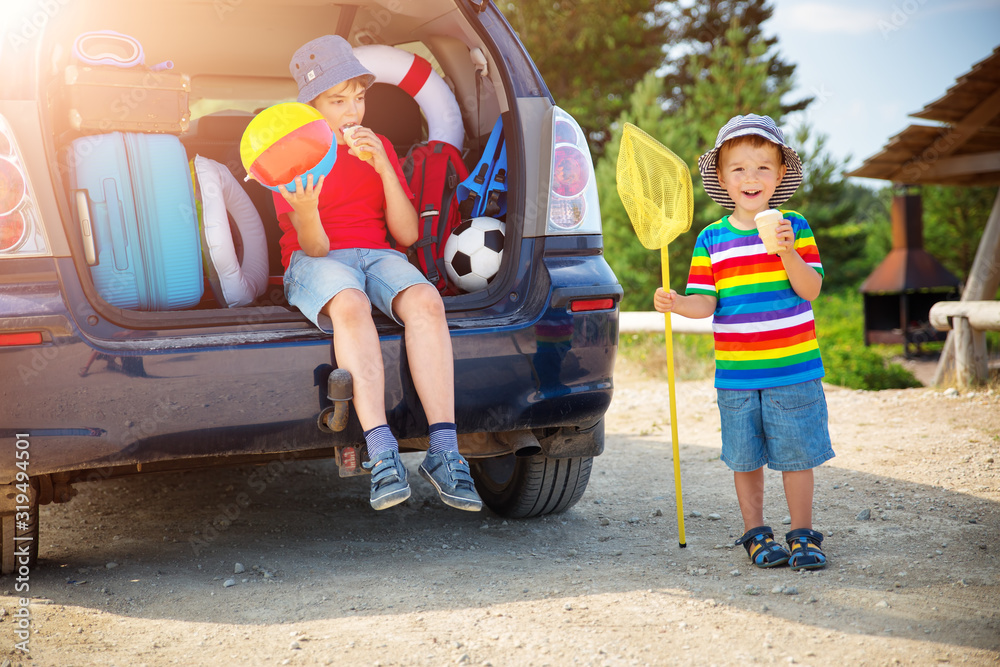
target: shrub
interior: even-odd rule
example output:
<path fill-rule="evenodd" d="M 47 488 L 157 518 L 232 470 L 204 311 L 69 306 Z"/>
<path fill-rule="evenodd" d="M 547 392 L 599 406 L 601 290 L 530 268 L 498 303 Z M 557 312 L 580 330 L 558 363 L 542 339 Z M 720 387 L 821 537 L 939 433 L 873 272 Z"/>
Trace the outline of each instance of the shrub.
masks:
<path fill-rule="evenodd" d="M 897 363 L 888 361 L 878 350 L 859 344 L 849 345 L 840 343 L 822 347 L 822 354 L 826 373 L 825 382 L 856 389 L 874 390 L 916 387 L 923 386 L 909 371 Z"/>
<path fill-rule="evenodd" d="M 874 390 L 922 386 L 911 373 L 899 364 L 888 360 L 892 355 L 891 346 L 864 346 L 862 296 L 853 290 L 822 295 L 813 303 L 818 338 L 826 373 L 825 382 L 856 389 Z"/>

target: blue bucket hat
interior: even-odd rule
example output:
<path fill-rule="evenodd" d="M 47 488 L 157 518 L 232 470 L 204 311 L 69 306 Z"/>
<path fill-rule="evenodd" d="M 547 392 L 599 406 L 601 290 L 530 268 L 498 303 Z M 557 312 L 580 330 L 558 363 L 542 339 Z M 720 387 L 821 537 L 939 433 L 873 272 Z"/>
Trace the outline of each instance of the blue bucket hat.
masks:
<path fill-rule="evenodd" d="M 289 66 L 290 71 L 296 82 L 299 90 L 297 101 L 301 103 L 309 103 L 325 91 L 353 78 L 362 77 L 366 90 L 375 80 L 375 75 L 365 68 L 355 56 L 349 43 L 340 36 L 327 35 L 312 40 L 298 49 L 293 56 Z"/>
<path fill-rule="evenodd" d="M 781 150 L 787 172 L 768 203 L 770 208 L 776 208 L 790 198 L 801 183 L 803 176 L 802 162 L 796 151 L 786 144 L 782 132 L 771 117 L 752 114 L 734 116 L 719 132 L 714 148 L 702 155 L 699 159 L 698 164 L 706 192 L 715 202 L 730 210 L 735 210 L 735 204 L 719 182 L 717 172 L 717 164 L 719 152 L 723 144 L 730 139 L 751 134 L 760 136 L 777 145 Z"/>

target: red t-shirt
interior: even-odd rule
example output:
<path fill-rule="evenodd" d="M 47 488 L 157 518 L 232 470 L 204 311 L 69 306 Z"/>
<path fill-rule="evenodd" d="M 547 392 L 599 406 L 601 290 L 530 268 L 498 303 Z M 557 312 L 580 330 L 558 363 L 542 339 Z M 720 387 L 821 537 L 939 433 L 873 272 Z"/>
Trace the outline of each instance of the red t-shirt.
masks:
<path fill-rule="evenodd" d="M 348 145 L 337 145 L 337 158 L 332 169 L 326 176 L 318 201 L 320 220 L 329 239 L 331 250 L 354 248 L 381 249 L 388 248 L 385 218 L 385 195 L 381 178 L 371 165 L 350 154 Z M 292 252 L 301 249 L 296 232 L 287 214 L 293 210 L 279 192 L 273 192 L 273 198 L 279 225 L 283 233 L 280 242 L 282 264 L 287 270 Z M 382 135 L 378 135 L 405 191 L 412 202 L 414 197 L 408 186 L 391 142 Z"/>

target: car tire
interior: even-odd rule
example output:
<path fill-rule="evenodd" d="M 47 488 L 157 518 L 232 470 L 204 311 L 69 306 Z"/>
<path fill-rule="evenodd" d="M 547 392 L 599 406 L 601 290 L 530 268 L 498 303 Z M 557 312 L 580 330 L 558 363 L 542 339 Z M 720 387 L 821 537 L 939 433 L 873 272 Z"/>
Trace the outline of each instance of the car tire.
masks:
<path fill-rule="evenodd" d="M 32 482 L 29 497 L 27 526 L 17 527 L 16 512 L 4 513 L 0 519 L 0 569 L 4 576 L 18 571 L 21 566 L 26 565 L 19 559 L 27 544 L 27 567 L 34 568 L 37 563 L 38 555 L 39 520 L 39 509 L 37 488 Z M 8 489 L 14 490 L 14 485 L 8 485 Z"/>
<path fill-rule="evenodd" d="M 472 460 L 472 472 L 476 482 L 476 488 L 487 507 L 500 516 L 511 518 L 527 518 L 562 512 L 574 505 L 582 496 L 588 484 L 592 468 L 593 457 L 551 458 L 541 454 L 525 457 L 519 457 L 509 454 L 504 456 Z"/>

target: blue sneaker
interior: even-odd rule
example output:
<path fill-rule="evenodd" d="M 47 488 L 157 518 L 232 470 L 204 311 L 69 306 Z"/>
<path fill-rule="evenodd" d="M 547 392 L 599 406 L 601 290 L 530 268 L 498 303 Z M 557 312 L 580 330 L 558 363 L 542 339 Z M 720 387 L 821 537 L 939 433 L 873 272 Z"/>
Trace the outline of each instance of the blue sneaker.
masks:
<path fill-rule="evenodd" d="M 482 507 L 482 500 L 476 491 L 468 463 L 457 451 L 447 451 L 440 453 L 428 453 L 419 468 L 419 473 L 435 487 L 444 503 L 455 508 L 468 511 L 479 511 Z"/>
<path fill-rule="evenodd" d="M 410 497 L 411 491 L 407 481 L 407 472 L 400 459 L 398 451 L 391 451 L 381 454 L 375 461 L 362 462 L 362 467 L 371 471 L 371 481 L 370 504 L 376 510 L 382 510 L 403 502 Z"/>

